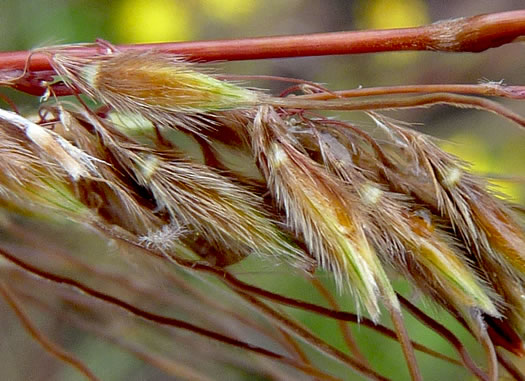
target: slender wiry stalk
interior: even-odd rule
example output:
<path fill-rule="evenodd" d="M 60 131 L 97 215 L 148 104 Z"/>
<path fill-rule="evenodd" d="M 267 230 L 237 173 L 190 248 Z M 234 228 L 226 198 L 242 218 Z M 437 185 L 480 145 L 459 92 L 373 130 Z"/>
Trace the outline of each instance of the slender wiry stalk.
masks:
<path fill-rule="evenodd" d="M 346 343 L 352 354 L 364 364 L 370 367 L 369 363 L 365 357 L 361 352 L 352 334 L 348 325 L 343 321 L 338 321 L 339 328 Z M 314 278 L 310 280 L 314 286 L 328 302 L 332 308 L 336 311 L 340 310 L 339 306 L 337 302 L 334 298 L 332 294 L 327 290 L 320 280 Z"/>
<path fill-rule="evenodd" d="M 349 312 L 329 309 L 318 305 L 288 297 L 284 295 L 274 293 L 249 284 L 242 281 L 223 269 L 217 268 L 205 263 L 188 261 L 175 257 L 170 257 L 180 265 L 184 266 L 196 271 L 200 271 L 213 274 L 233 288 L 245 293 L 249 293 L 280 304 L 289 306 L 312 312 L 323 316 L 341 321 L 351 322 L 360 324 L 387 336 L 394 339 L 398 338 L 396 332 L 389 329 L 368 319 Z M 407 309 L 412 314 L 424 324 L 432 328 L 454 347 L 461 358 L 465 366 L 474 374 L 483 380 L 487 380 L 487 377 L 483 371 L 479 369 L 471 358 L 467 350 L 456 336 L 449 330 L 420 310 L 402 296 L 398 295 L 400 301 Z M 412 342 L 414 348 L 425 353 L 430 354 L 435 353 L 416 342 Z M 126 240 L 124 237 L 113 237 L 129 244 L 134 245 L 134 243 Z M 165 256 L 157 254 L 158 257 L 162 258 Z M 440 353 L 438 357 L 443 357 Z"/>
<path fill-rule="evenodd" d="M 462 359 L 465 365 L 469 369 L 481 380 L 488 381 L 489 377 L 480 369 L 476 365 L 471 358 L 466 349 L 457 338 L 453 335 L 451 331 L 446 328 L 441 324 L 428 316 L 405 298 L 399 294 L 399 299 L 403 306 L 415 317 L 423 323 L 433 328 L 434 331 L 451 343 L 458 352 Z"/>
<path fill-rule="evenodd" d="M 423 380 L 415 355 L 414 350 L 410 341 L 408 332 L 405 326 L 401 311 L 398 309 L 390 305 L 387 305 L 387 309 L 389 310 L 391 318 L 395 328 L 403 352 L 407 363 L 410 375 L 412 380 Z"/>
<path fill-rule="evenodd" d="M 35 327 L 28 316 L 22 309 L 17 302 L 11 292 L 3 282 L 0 282 L 0 294 L 5 301 L 12 309 L 23 326 L 32 337 L 49 353 L 57 358 L 61 361 L 68 364 L 76 369 L 88 379 L 92 381 L 98 381 L 99 379 L 87 366 L 73 355 L 67 352 L 48 338 Z"/>
<path fill-rule="evenodd" d="M 108 332 L 92 322 L 88 322 L 72 314 L 63 313 L 55 317 L 61 322 L 77 327 L 105 340 L 109 343 L 113 344 L 136 356 L 136 357 L 171 376 L 200 381 L 212 381 L 213 379 L 190 367 L 173 359 L 145 350 L 138 344 L 132 342 L 121 335 L 108 333 Z M 52 306 L 48 305 L 41 300 L 29 294 L 13 290 L 18 297 L 26 301 L 43 312 L 54 316 L 54 310 Z"/>
<path fill-rule="evenodd" d="M 295 323 L 290 320 L 285 318 L 270 307 L 264 303 L 259 301 L 254 297 L 245 293 L 245 297 L 253 304 L 270 315 L 289 330 L 303 339 L 312 342 L 315 346 L 317 348 L 324 351 L 339 360 L 345 363 L 350 364 L 353 369 L 361 373 L 368 378 L 374 380 L 387 380 L 389 379 L 380 375 L 374 371 L 369 369 L 344 353 L 325 343 L 296 323 Z"/>
<path fill-rule="evenodd" d="M 248 344 L 239 340 L 202 328 L 181 320 L 149 312 L 141 309 L 131 304 L 110 295 L 102 293 L 75 280 L 68 278 L 55 275 L 37 268 L 19 259 L 7 252 L 0 249 L 0 255 L 4 258 L 12 263 L 37 276 L 52 282 L 74 288 L 95 298 L 119 307 L 143 319 L 159 324 L 187 330 L 203 336 L 208 337 L 233 346 L 244 349 L 292 366 L 314 376 L 329 380 L 336 380 L 336 378 L 330 376 L 312 367 L 265 349 Z M 375 377 L 375 372 L 368 372 L 363 369 L 363 372 L 371 375 L 373 379 L 388 380 L 378 375 Z M 342 358 L 348 357 L 342 354 Z"/>
<path fill-rule="evenodd" d="M 525 377 L 519 369 L 517 369 L 515 365 L 510 361 L 508 359 L 504 354 L 499 351 L 497 351 L 497 355 L 498 359 L 499 362 L 516 381 L 521 381 L 525 380 Z"/>

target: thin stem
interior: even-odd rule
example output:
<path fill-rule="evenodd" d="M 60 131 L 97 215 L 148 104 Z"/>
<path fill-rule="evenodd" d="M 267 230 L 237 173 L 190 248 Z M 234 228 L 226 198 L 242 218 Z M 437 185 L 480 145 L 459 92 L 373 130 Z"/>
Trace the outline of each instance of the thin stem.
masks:
<path fill-rule="evenodd" d="M 494 345 L 486 332 L 485 334 L 480 336 L 479 340 L 485 352 L 487 359 L 487 364 L 489 379 L 492 381 L 496 381 L 499 379 L 498 362 L 496 353 Z"/>
<path fill-rule="evenodd" d="M 498 82 L 488 82 L 477 84 L 442 84 L 410 85 L 384 86 L 377 87 L 361 88 L 323 93 L 317 93 L 312 96 L 318 100 L 324 100 L 342 98 L 349 98 L 367 96 L 396 95 L 396 94 L 427 93 L 449 93 L 466 94 L 484 96 L 494 96 L 513 99 L 525 99 L 525 86 L 519 86 L 505 85 Z M 308 94 L 303 97 L 308 97 Z"/>
<path fill-rule="evenodd" d="M 497 358 L 499 363 L 504 367 L 511 377 L 512 377 L 517 381 L 525 381 L 525 377 L 521 371 L 509 360 L 507 358 L 500 350 L 496 350 Z"/>
<path fill-rule="evenodd" d="M 114 47 L 119 51 L 152 49 L 177 54 L 185 55 L 189 59 L 198 61 L 239 60 L 367 53 L 417 50 L 455 52 L 479 52 L 509 43 L 525 35 L 525 10 L 517 10 L 441 21 L 421 27 L 378 30 L 370 30 L 240 39 L 148 44 L 122 45 Z M 0 52 L 0 83 L 40 96 L 48 86 L 44 82 L 52 80 L 51 67 L 48 55 L 42 53 L 26 51 Z M 84 56 L 93 55 L 100 51 L 101 46 L 89 45 L 77 46 L 75 53 Z M 67 95 L 67 87 L 55 90 L 55 95 Z M 37 72 L 46 72 L 38 76 Z"/>
<path fill-rule="evenodd" d="M 306 364 L 311 365 L 311 362 L 304 350 L 301 348 L 299 344 L 294 337 L 283 328 L 279 327 L 279 331 L 288 345 L 292 347 L 290 351 L 294 353 L 299 357 L 297 358 Z"/>
<path fill-rule="evenodd" d="M 49 353 L 61 361 L 67 363 L 77 370 L 87 378 L 92 381 L 99 381 L 99 378 L 95 376 L 93 372 L 82 362 L 74 356 L 66 351 L 42 334 L 33 324 L 30 319 L 22 309 L 14 297 L 3 282 L 0 282 L 0 295 L 12 309 L 24 328 L 32 337 L 36 341 Z"/>
<path fill-rule="evenodd" d="M 389 110 L 411 108 L 429 107 L 433 105 L 443 104 L 461 108 L 469 108 L 487 111 L 494 113 L 516 123 L 521 127 L 525 128 L 525 118 L 503 106 L 493 101 L 478 97 L 444 93 L 419 95 L 402 98 L 385 98 L 369 100 L 354 100 L 350 101 L 342 99 L 330 100 L 315 100 L 319 94 L 304 95 L 291 98 L 270 98 L 266 101 L 272 105 L 286 108 L 312 110 L 330 110 L 353 111 Z"/>
<path fill-rule="evenodd" d="M 408 311 L 425 325 L 429 327 L 438 334 L 450 343 L 451 343 L 458 353 L 463 361 L 464 365 L 479 379 L 483 381 L 489 381 L 489 376 L 477 366 L 471 358 L 466 349 L 456 336 L 451 331 L 435 320 L 431 318 L 401 295 L 398 294 L 399 301 L 403 306 Z"/>
<path fill-rule="evenodd" d="M 338 325 L 346 344 L 354 356 L 358 359 L 364 364 L 370 367 L 369 363 L 365 356 L 361 352 L 353 336 L 347 323 L 341 320 L 338 320 Z M 312 278 L 311 282 L 314 286 L 327 301 L 334 310 L 339 311 L 340 309 L 339 305 L 333 296 L 320 281 L 316 278 Z"/>
<path fill-rule="evenodd" d="M 397 341 L 397 336 L 396 332 L 367 318 L 349 312 L 330 309 L 311 303 L 291 298 L 262 289 L 244 282 L 222 269 L 216 268 L 204 263 L 197 263 L 189 261 L 180 260 L 179 258 L 174 258 L 178 264 L 199 271 L 210 273 L 216 276 L 224 282 L 230 287 L 255 295 L 274 302 L 314 313 L 337 320 L 359 324 Z M 411 341 L 411 344 L 419 351 L 456 365 L 464 365 L 454 359 L 433 350 L 417 342 Z M 450 332 L 449 332 L 458 344 L 459 340 Z"/>
<path fill-rule="evenodd" d="M 222 281 L 231 288 L 281 304 L 318 314 L 330 318 L 347 322 L 358 323 L 383 335 L 397 341 L 397 333 L 390 329 L 367 318 L 349 312 L 332 310 L 315 304 L 291 298 L 262 289 L 244 282 L 222 268 L 218 268 L 203 262 L 197 262 L 172 256 L 169 257 L 179 265 L 195 271 L 199 271 L 212 274 Z M 123 236 L 116 235 L 112 230 L 108 230 L 104 225 L 97 224 L 96 227 L 112 238 L 143 251 L 152 256 L 167 260 L 166 256 L 151 249 L 145 249 L 141 246 Z M 466 365 L 454 359 L 433 350 L 417 342 L 411 341 L 414 349 L 455 365 Z M 462 360 L 468 359 L 475 369 L 475 364 L 473 363 L 465 349 L 451 331 L 447 331 L 450 336 L 445 336 L 445 339 L 450 342 L 456 348 L 460 347 L 457 352 L 462 354 Z M 426 318 L 433 321 L 428 315 Z"/>
<path fill-rule="evenodd" d="M 317 349 L 346 364 L 356 371 L 370 379 L 375 380 L 389 380 L 354 359 L 323 341 L 298 324 L 285 317 L 264 303 L 260 301 L 253 296 L 239 291 L 239 295 L 243 296 L 247 300 L 253 305 L 262 311 L 267 315 L 272 317 L 276 322 L 284 327 L 292 333 L 296 335 L 305 341 L 311 344 Z"/>
<path fill-rule="evenodd" d="M 380 375 L 366 365 L 353 358 L 322 340 L 300 325 L 257 299 L 256 297 L 249 293 L 237 288 L 233 288 L 234 291 L 251 305 L 259 310 L 266 316 L 272 319 L 279 325 L 291 333 L 297 336 L 304 341 L 310 344 L 318 350 L 347 365 L 352 369 L 373 380 L 389 380 Z M 174 264 L 179 265 L 179 259 L 169 254 L 165 254 L 164 257 Z"/>
<path fill-rule="evenodd" d="M 126 335 L 111 333 L 103 329 L 97 324 L 87 322 L 72 314 L 68 311 L 64 311 L 60 314 L 56 314 L 56 311 L 50 306 L 44 303 L 41 299 L 18 290 L 12 290 L 19 298 L 23 299 L 35 307 L 50 314 L 55 313 L 55 317 L 59 319 L 60 322 L 64 322 L 90 333 L 126 351 L 150 365 L 161 370 L 170 376 L 198 381 L 212 381 L 212 379 L 200 373 L 196 370 L 172 358 L 168 358 L 157 354 L 150 350 L 143 350 L 141 346 L 126 340 Z"/>
<path fill-rule="evenodd" d="M 51 246 L 48 243 L 39 245 L 39 251 L 47 255 L 56 256 L 66 260 L 79 268 L 82 273 L 98 279 L 105 279 L 119 285 L 124 286 L 135 295 L 139 295 L 152 300 L 158 299 L 159 303 L 165 304 L 169 304 L 174 301 L 165 297 L 165 294 L 142 287 L 137 287 L 132 280 L 114 273 L 108 270 L 89 265 L 78 258 L 62 252 L 61 247 Z M 220 311 L 235 319 L 239 322 L 267 337 L 272 339 L 293 351 L 303 360 L 301 353 L 295 351 L 299 349 L 294 341 L 290 341 L 288 336 L 284 337 L 273 330 L 266 329 L 246 318 L 237 312 L 225 307 L 225 305 L 209 297 L 195 288 L 190 286 L 187 282 L 181 279 L 170 272 L 167 275 L 168 279 L 175 284 L 177 288 L 192 296 L 200 305 L 210 307 L 216 311 Z M 30 230 L 20 227 L 16 224 L 11 223 L 4 229 L 9 229 L 9 234 L 21 241 L 19 242 L 34 242 L 38 241 L 38 237 Z M 212 319 L 213 322 L 218 319 Z"/>
<path fill-rule="evenodd" d="M 230 273 L 221 268 L 215 267 L 207 263 L 187 260 L 173 256 L 170 258 L 179 265 L 192 270 L 213 274 L 231 288 L 240 290 L 245 293 L 249 293 L 283 305 L 287 305 L 296 308 L 318 314 L 322 316 L 354 323 L 358 323 L 393 339 L 397 339 L 397 333 L 388 328 L 376 323 L 369 319 L 346 311 L 337 311 L 311 303 L 291 298 L 251 285 L 240 280 Z M 411 313 L 418 314 L 418 319 L 425 321 L 427 325 L 433 328 L 437 327 L 438 333 L 454 347 L 463 360 L 463 364 L 476 375 L 480 374 L 485 375 L 475 364 L 464 347 L 454 334 L 430 317 L 426 315 L 400 295 L 398 295 L 400 302 L 414 309 Z M 157 258 L 167 259 L 163 254 L 158 253 L 151 249 L 146 249 L 122 235 L 115 234 L 115 232 L 101 224 L 96 224 L 95 227 L 112 238 L 143 251 L 148 254 Z M 411 341 L 415 349 L 454 364 L 460 365 L 457 361 L 449 357 L 434 351 L 416 342 Z"/>
<path fill-rule="evenodd" d="M 328 380 L 339 380 L 315 368 L 266 349 L 224 335 L 192 324 L 181 320 L 153 313 L 139 308 L 120 299 L 93 289 L 73 279 L 56 275 L 45 271 L 25 262 L 0 248 L 0 255 L 11 263 L 36 276 L 54 283 L 70 287 L 99 300 L 113 305 L 125 310 L 142 319 L 158 324 L 186 330 L 205 337 L 242 349 L 249 351 L 291 366 L 308 374 L 317 377 Z"/>
<path fill-rule="evenodd" d="M 490 381 L 496 381 L 499 379 L 498 374 L 498 363 L 496 351 L 493 344 L 491 339 L 488 334 L 486 329 L 486 325 L 480 313 L 479 312 L 475 312 L 471 314 L 474 324 L 470 324 L 473 333 L 480 343 L 485 352 L 486 357 L 487 361 L 488 374 Z"/>
<path fill-rule="evenodd" d="M 405 325 L 399 305 L 394 305 L 389 298 L 385 297 L 384 301 L 389 312 L 400 344 L 408 367 L 411 378 L 414 381 L 422 381 L 423 379 L 415 356 L 414 349 L 409 338 L 409 335 Z"/>

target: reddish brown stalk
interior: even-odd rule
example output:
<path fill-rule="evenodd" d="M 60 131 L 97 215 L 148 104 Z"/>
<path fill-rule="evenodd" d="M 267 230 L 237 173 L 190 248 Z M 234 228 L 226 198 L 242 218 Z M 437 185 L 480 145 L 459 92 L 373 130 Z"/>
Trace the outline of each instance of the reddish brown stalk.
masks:
<path fill-rule="evenodd" d="M 399 342 L 401 346 L 402 351 L 405 358 L 412 381 L 422 381 L 423 379 L 415 355 L 414 349 L 409 338 L 409 335 L 405 325 L 401 310 L 392 305 L 387 299 L 385 303 L 390 315 Z"/>
<path fill-rule="evenodd" d="M 111 334 L 94 323 L 89 323 L 70 313 L 63 313 L 53 315 L 58 318 L 60 322 L 64 322 L 97 336 L 133 355 L 152 366 L 161 370 L 170 376 L 199 381 L 212 381 L 210 378 L 187 366 L 170 358 L 163 357 L 151 351 L 144 350 L 138 345 L 125 340 L 124 335 Z M 40 299 L 18 290 L 13 290 L 17 297 L 23 300 L 42 311 L 51 314 L 55 313 L 54 309 L 45 303 Z"/>
<path fill-rule="evenodd" d="M 525 377 L 521 371 L 509 360 L 507 358 L 501 351 L 497 350 L 496 350 L 498 362 L 504 367 L 511 377 L 518 381 L 525 381 Z"/>
<path fill-rule="evenodd" d="M 417 95 L 402 98 L 384 98 L 368 100 L 358 100 L 346 101 L 340 98 L 332 100 L 324 100 L 320 101 L 315 98 L 320 94 L 303 95 L 290 98 L 271 98 L 270 104 L 295 109 L 320 110 L 364 111 L 428 107 L 441 104 L 462 108 L 468 108 L 482 110 L 494 113 L 515 123 L 524 128 L 525 128 L 525 118 L 514 112 L 502 105 L 488 99 L 479 97 L 444 93 L 437 93 L 433 94 Z"/>
<path fill-rule="evenodd" d="M 349 98 L 367 96 L 374 96 L 417 93 L 447 93 L 466 94 L 484 96 L 494 96 L 513 99 L 525 99 L 525 86 L 508 86 L 497 82 L 495 83 L 465 84 L 439 84 L 417 85 L 408 85 L 388 86 L 364 88 L 360 88 L 322 93 L 317 93 L 311 96 L 318 100 L 324 100 L 342 98 Z"/>
<path fill-rule="evenodd" d="M 76 369 L 88 379 L 92 381 L 100 381 L 87 366 L 74 356 L 63 349 L 41 333 L 33 324 L 25 313 L 20 307 L 18 303 L 3 282 L 0 285 L 0 295 L 12 309 L 26 331 L 49 353 L 61 361 L 70 365 Z"/>
<path fill-rule="evenodd" d="M 347 346 L 350 350 L 352 354 L 364 364 L 370 367 L 369 363 L 365 357 L 361 352 L 353 336 L 347 323 L 338 319 L 338 325 Z M 327 301 L 334 310 L 339 311 L 340 309 L 339 305 L 332 294 L 328 291 L 326 287 L 316 278 L 312 278 L 311 281 L 312 284 Z"/>
<path fill-rule="evenodd" d="M 371 30 L 254 38 L 240 39 L 151 44 L 122 45 L 115 47 L 121 51 L 152 49 L 173 53 L 186 55 L 191 60 L 203 61 L 260 59 L 383 52 L 417 50 L 456 52 L 479 52 L 509 43 L 525 35 L 525 10 L 517 10 L 441 21 L 422 27 L 379 30 Z M 29 51 L 0 52 L 0 81 L 6 83 L 10 81 L 12 86 L 33 94 L 42 93 L 45 87 L 40 81 L 45 79 L 34 72 L 45 72 L 49 81 L 49 72 L 52 68 L 46 55 L 39 53 L 32 53 L 28 66 Z M 78 47 L 78 55 L 89 56 L 100 50 L 100 45 Z M 26 68 L 32 77 L 32 82 L 23 75 Z M 20 83 L 17 87 L 17 78 Z"/>
<path fill-rule="evenodd" d="M 473 361 L 469 355 L 468 352 L 461 342 L 455 337 L 453 333 L 441 324 L 428 316 L 422 311 L 402 296 L 398 294 L 398 299 L 405 309 L 425 325 L 431 328 L 435 332 L 452 344 L 462 359 L 465 366 L 479 379 L 483 381 L 489 381 L 488 375 L 479 368 Z"/>
<path fill-rule="evenodd" d="M 311 303 L 291 298 L 262 289 L 244 282 L 222 268 L 215 267 L 205 262 L 197 262 L 172 256 L 170 259 L 174 261 L 179 265 L 192 270 L 199 271 L 211 274 L 215 276 L 231 288 L 241 292 L 251 294 L 279 304 L 285 305 L 314 313 L 330 318 L 347 322 L 358 323 L 371 329 L 385 336 L 397 341 L 397 334 L 392 330 L 367 318 L 345 311 L 338 311 L 327 308 Z M 151 249 L 146 250 L 139 245 L 123 236 L 116 235 L 112 230 L 108 230 L 104 225 L 97 225 L 97 227 L 102 233 L 107 234 L 114 239 L 136 248 L 158 258 L 167 259 L 165 255 L 158 253 Z M 453 345 L 461 355 L 466 367 L 472 370 L 469 366 L 470 363 L 476 369 L 477 369 L 466 350 L 452 332 L 447 330 L 448 334 L 442 336 Z M 458 361 L 435 351 L 417 342 L 411 341 L 414 349 L 456 365 L 462 365 Z M 428 320 L 437 323 L 431 317 L 425 316 Z"/>
<path fill-rule="evenodd" d="M 281 304 L 318 314 L 333 319 L 354 323 L 358 323 L 395 340 L 398 340 L 396 332 L 365 317 L 344 311 L 339 311 L 327 308 L 308 302 L 291 298 L 251 285 L 240 280 L 230 273 L 223 269 L 215 267 L 203 262 L 197 262 L 174 257 L 170 257 L 177 262 L 177 264 L 190 269 L 215 275 L 231 288 Z M 442 337 L 450 343 L 457 351 L 463 360 L 463 364 L 475 374 L 483 373 L 475 364 L 470 357 L 466 349 L 452 332 L 443 327 Z M 448 362 L 460 365 L 457 361 L 420 344 L 412 341 L 411 343 L 417 350 Z M 130 241 L 123 237 L 116 236 L 106 229 L 102 228 L 102 232 L 109 233 L 114 238 L 138 248 L 144 250 L 143 248 Z M 441 325 L 430 317 L 418 310 L 421 315 L 425 315 L 425 320 L 432 324 L 426 324 L 432 328 Z M 155 254 L 152 250 L 145 251 L 158 257 L 165 258 L 164 255 Z M 400 296 L 406 303 L 410 303 Z"/>
<path fill-rule="evenodd" d="M 291 298 L 262 289 L 244 282 L 222 269 L 214 267 L 202 262 L 198 263 L 177 259 L 178 264 L 197 271 L 201 271 L 213 274 L 223 281 L 229 286 L 235 289 L 261 297 L 274 302 L 318 314 L 323 316 L 341 321 L 359 324 L 397 341 L 397 334 L 392 330 L 365 317 L 344 311 L 339 311 L 327 308 L 311 303 Z M 463 364 L 454 359 L 433 350 L 419 343 L 412 341 L 411 343 L 416 350 L 456 365 L 461 365 Z M 450 337 L 445 337 L 458 351 L 464 354 L 471 364 L 473 363 L 465 349 L 453 334 L 449 331 Z"/>
<path fill-rule="evenodd" d="M 301 347 L 295 338 L 283 328 L 279 328 L 279 331 L 290 348 L 290 352 L 292 352 L 296 354 L 299 360 L 306 364 L 311 365 L 311 362 L 304 350 Z"/>
<path fill-rule="evenodd" d="M 510 43 L 525 34 L 525 10 L 512 11 L 474 16 L 441 21 L 425 26 L 410 28 L 340 32 L 240 39 L 150 44 L 122 45 L 116 47 L 120 50 L 131 50 L 156 49 L 168 52 L 186 55 L 193 60 L 205 61 L 224 60 L 241 60 L 346 54 L 354 54 L 396 51 L 424 50 L 454 52 L 478 52 Z M 0 69 L 24 69 L 28 55 L 28 51 L 0 53 Z M 30 71 L 39 71 L 52 69 L 46 56 L 37 53 L 31 58 Z M 90 55 L 97 51 L 98 47 L 87 47 L 78 51 L 83 55 Z"/>
<path fill-rule="evenodd" d="M 200 292 L 172 274 L 167 274 L 170 280 L 175 283 L 178 288 L 191 295 L 202 305 L 213 307 L 214 310 L 223 312 L 234 318 L 241 323 L 280 343 L 284 347 L 288 348 L 306 363 L 302 354 L 301 349 L 289 335 L 279 334 L 273 330 L 264 329 L 251 320 L 247 319 L 240 314 L 227 308 L 222 304 Z M 124 285 L 135 295 L 141 295 L 149 299 L 158 299 L 160 303 L 170 304 L 171 300 L 164 297 L 163 293 L 153 292 L 144 288 L 139 288 L 128 278 L 116 274 L 108 270 L 89 265 L 78 258 L 63 252 L 59 247 L 47 247 L 47 245 L 39 245 L 39 251 L 48 255 L 57 256 L 77 266 L 82 273 L 98 279 L 106 279 L 116 284 Z M 18 239 L 22 242 L 35 242 L 39 239 L 32 232 L 27 229 L 21 228 L 15 224 L 9 224 L 9 233 Z"/>
<path fill-rule="evenodd" d="M 276 322 L 284 327 L 292 333 L 304 340 L 312 344 L 314 348 L 320 350 L 334 358 L 346 364 L 356 371 L 370 379 L 375 380 L 388 380 L 388 378 L 382 376 L 358 361 L 354 359 L 323 341 L 303 327 L 280 314 L 276 311 L 250 294 L 239 292 L 239 294 L 267 315 L 272 317 Z"/>

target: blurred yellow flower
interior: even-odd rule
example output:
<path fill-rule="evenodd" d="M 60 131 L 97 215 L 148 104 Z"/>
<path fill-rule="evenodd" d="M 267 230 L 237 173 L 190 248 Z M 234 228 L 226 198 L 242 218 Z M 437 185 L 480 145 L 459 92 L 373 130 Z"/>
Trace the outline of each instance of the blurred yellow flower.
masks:
<path fill-rule="evenodd" d="M 417 26 L 429 23 L 429 17 L 426 3 L 422 0 L 362 0 L 357 2 L 356 13 L 356 24 L 359 29 L 375 29 L 398 28 Z M 401 54 L 378 55 L 373 57 L 377 63 L 386 67 L 392 67 L 392 65 L 405 65 L 418 58 L 417 53 L 410 52 L 406 52 Z"/>
<path fill-rule="evenodd" d="M 256 7 L 258 2 L 257 0 L 202 0 L 202 9 L 211 17 L 213 17 L 222 21 L 234 21 L 239 16 L 252 13 Z"/>
<path fill-rule="evenodd" d="M 367 2 L 364 11 L 360 20 L 361 27 L 366 28 L 376 29 L 395 28 L 417 26 L 425 24 L 429 22 L 429 18 L 427 8 L 424 1 L 420 0 L 373 0 Z"/>
<path fill-rule="evenodd" d="M 171 41 L 192 39 L 192 29 L 190 26 L 190 15 L 185 5 L 181 2 L 173 0 L 123 0 L 117 8 L 115 18 L 115 25 L 120 41 L 130 43 Z"/>

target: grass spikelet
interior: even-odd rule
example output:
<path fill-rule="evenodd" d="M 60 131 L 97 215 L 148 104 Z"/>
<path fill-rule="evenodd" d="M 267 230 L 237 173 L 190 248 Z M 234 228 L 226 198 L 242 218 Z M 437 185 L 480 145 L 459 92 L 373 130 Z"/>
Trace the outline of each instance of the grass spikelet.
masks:
<path fill-rule="evenodd" d="M 95 161 L 98 178 L 94 179 L 83 179 L 78 196 L 85 205 L 96 211 L 100 217 L 108 223 L 117 225 L 134 234 L 145 235 L 150 231 L 154 231 L 160 228 L 165 222 L 159 217 L 154 215 L 151 203 L 135 191 L 129 180 L 123 177 L 118 164 L 108 152 L 104 140 L 108 143 L 113 141 L 108 135 L 100 135 L 101 129 L 94 130 L 98 133 L 92 133 L 83 125 L 92 121 L 93 125 L 88 125 L 92 130 L 97 120 L 85 113 L 69 111 L 63 105 L 55 109 L 50 110 L 59 117 L 60 123 L 54 123 L 54 129 L 60 132 L 78 148 L 92 157 L 99 158 Z"/>
<path fill-rule="evenodd" d="M 374 320 L 379 316 L 378 297 L 382 292 L 395 305 L 395 296 L 373 248 L 369 244 L 360 224 L 356 222 L 351 195 L 344 191 L 344 186 L 321 167 L 294 146 L 290 137 L 286 135 L 286 127 L 283 120 L 269 107 L 261 107 L 255 119 L 253 127 L 253 144 L 270 189 L 277 201 L 282 207 L 293 230 L 302 236 L 310 252 L 314 255 L 321 267 L 333 272 L 339 287 L 348 287 L 355 292 Z"/>
<path fill-rule="evenodd" d="M 364 212 L 372 223 L 366 225 L 365 231 L 378 252 L 383 254 L 384 262 L 392 264 L 403 274 L 407 275 L 406 262 L 410 260 L 416 262 L 418 267 L 425 267 L 442 286 L 449 289 L 450 301 L 453 305 L 468 309 L 477 308 L 493 316 L 500 316 L 491 298 L 461 254 L 458 248 L 451 244 L 451 239 L 432 222 L 430 214 L 426 219 L 419 216 L 424 210 L 414 210 L 414 201 L 408 196 L 387 191 L 386 184 L 380 184 L 366 177 L 364 172 L 353 163 L 350 155 L 342 144 L 328 133 L 320 133 L 318 137 L 323 160 L 333 172 L 345 182 L 347 188 L 361 199 Z"/>
<path fill-rule="evenodd" d="M 232 251 L 238 260 L 247 255 L 254 254 L 277 258 L 294 262 L 300 267 L 310 261 L 300 249 L 292 243 L 290 237 L 280 230 L 264 209 L 262 199 L 253 193 L 241 187 L 225 176 L 219 174 L 206 165 L 194 162 L 181 152 L 174 148 L 168 150 L 154 149 L 141 145 L 122 135 L 106 121 L 93 121 L 105 141 L 106 146 L 111 151 L 115 162 L 136 181 L 136 185 L 150 193 L 155 202 L 154 207 L 155 213 L 161 215 L 165 212 L 169 217 L 167 222 L 191 228 L 195 236 L 199 236 L 213 246 L 224 252 Z"/>
<path fill-rule="evenodd" d="M 443 151 L 432 142 L 425 135 L 390 124 L 390 125 L 409 145 L 409 153 L 417 165 L 411 169 L 416 172 L 409 175 L 424 176 L 433 188 L 434 207 L 445 217 L 449 219 L 453 227 L 458 230 L 461 236 L 465 241 L 468 249 L 479 256 L 479 251 L 483 250 L 490 255 L 494 255 L 498 261 L 507 263 L 508 267 L 525 274 L 525 257 L 522 249 L 525 245 L 525 235 L 509 208 L 489 191 L 484 180 L 470 173 L 465 169 L 466 164 L 456 157 Z M 410 189 L 419 199 L 429 200 L 428 196 L 422 195 L 422 190 L 413 185 Z"/>
<path fill-rule="evenodd" d="M 466 165 L 457 158 L 442 151 L 425 135 L 399 126 L 385 118 L 375 119 L 380 126 L 388 128 L 395 146 L 404 155 L 398 155 L 395 171 L 384 169 L 386 176 L 393 187 L 413 196 L 439 216 L 445 219 L 443 223 L 451 233 L 455 234 L 473 269 L 497 298 L 491 297 L 499 306 L 499 312 L 506 317 L 502 320 L 480 316 L 472 311 L 465 311 L 465 307 L 451 302 L 450 289 L 434 286 L 439 292 L 432 291 L 435 300 L 454 305 L 453 309 L 460 312 L 480 341 L 485 343 L 485 350 L 494 363 L 494 353 L 489 344 L 488 338 L 516 353 L 521 353 L 522 347 L 513 338 L 524 331 L 523 320 L 524 313 L 523 294 L 522 252 L 523 245 L 517 246 L 523 236 L 523 231 L 515 221 L 505 203 L 494 196 L 487 188 L 486 182 L 465 170 Z"/>
<path fill-rule="evenodd" d="M 56 161 L 69 175 L 73 181 L 77 181 L 82 177 L 87 177 L 92 173 L 96 172 L 92 163 L 94 159 L 69 143 L 59 135 L 52 132 L 14 113 L 0 109 L 0 119 L 24 131 L 26 138 L 35 145 L 38 149 L 39 156 L 46 155 L 50 159 Z"/>
<path fill-rule="evenodd" d="M 68 53 L 68 49 L 48 49 L 53 66 L 66 82 L 93 98 L 110 106 L 118 112 L 131 115 L 139 113 L 144 117 L 158 124 L 172 126 L 196 132 L 199 128 L 205 128 L 208 124 L 204 122 L 208 113 L 249 107 L 253 105 L 259 97 L 258 93 L 215 78 L 195 69 L 193 64 L 187 62 L 182 57 L 153 51 L 135 52 L 113 52 L 88 58 L 76 57 Z"/>
<path fill-rule="evenodd" d="M 262 200 L 253 194 L 237 186 L 225 177 L 216 174 L 204 166 L 192 163 L 172 152 L 170 153 L 138 155 L 134 157 L 134 173 L 140 183 L 151 191 L 160 210 L 165 210 L 175 219 L 186 225 L 191 226 L 205 238 L 220 246 L 226 251 L 230 250 L 241 255 L 255 254 L 292 260 L 304 257 L 300 249 L 294 246 L 284 234 L 280 232 L 264 211 L 262 207 Z"/>

